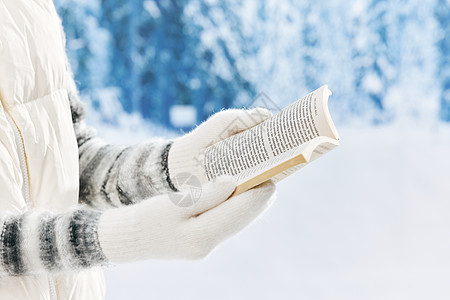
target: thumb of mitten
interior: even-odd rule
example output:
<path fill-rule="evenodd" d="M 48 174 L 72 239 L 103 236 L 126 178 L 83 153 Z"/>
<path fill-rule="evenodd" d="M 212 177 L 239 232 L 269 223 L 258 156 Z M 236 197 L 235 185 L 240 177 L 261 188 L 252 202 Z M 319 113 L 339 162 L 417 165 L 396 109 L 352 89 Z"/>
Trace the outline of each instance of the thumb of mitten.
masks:
<path fill-rule="evenodd" d="M 236 180 L 231 176 L 226 175 L 218 177 L 212 181 L 202 185 L 200 192 L 200 196 L 196 202 L 190 209 L 189 214 L 195 217 L 219 205 L 227 199 L 232 193 L 236 187 Z"/>
<path fill-rule="evenodd" d="M 199 231 L 203 231 L 204 239 L 209 240 L 211 244 L 216 245 L 222 241 L 235 234 L 251 223 L 267 209 L 273 201 L 275 197 L 275 186 L 270 180 L 252 189 L 237 196 L 231 198 L 214 208 L 209 210 L 198 216 L 195 220 L 195 225 Z"/>

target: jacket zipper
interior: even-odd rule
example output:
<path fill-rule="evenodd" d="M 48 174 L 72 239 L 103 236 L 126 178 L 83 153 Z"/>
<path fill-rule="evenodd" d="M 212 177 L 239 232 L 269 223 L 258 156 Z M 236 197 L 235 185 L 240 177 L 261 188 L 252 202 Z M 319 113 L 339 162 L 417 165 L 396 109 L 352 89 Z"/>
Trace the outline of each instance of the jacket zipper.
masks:
<path fill-rule="evenodd" d="M 56 284 L 56 280 L 52 275 L 48 275 L 49 286 L 50 294 L 50 299 L 54 299 L 57 300 Z"/>
<path fill-rule="evenodd" d="M 30 191 L 30 180 L 29 175 L 28 164 L 26 155 L 25 150 L 23 138 L 21 132 L 19 128 L 8 112 L 7 112 L 6 116 L 9 123 L 14 133 L 18 152 L 20 164 L 20 168 L 22 173 L 23 181 L 23 193 L 26 203 L 29 208 L 34 206 L 34 202 L 31 198 Z"/>
<path fill-rule="evenodd" d="M 23 194 L 28 208 L 34 207 L 34 202 L 31 197 L 30 180 L 28 164 L 24 143 L 23 137 L 20 130 L 18 126 L 13 119 L 11 115 L 7 112 L 6 116 L 9 123 L 14 133 L 19 157 L 20 164 L 20 168 L 22 173 L 23 181 Z M 56 279 L 52 275 L 48 275 L 49 289 L 50 295 L 50 299 L 58 300 L 57 294 Z"/>

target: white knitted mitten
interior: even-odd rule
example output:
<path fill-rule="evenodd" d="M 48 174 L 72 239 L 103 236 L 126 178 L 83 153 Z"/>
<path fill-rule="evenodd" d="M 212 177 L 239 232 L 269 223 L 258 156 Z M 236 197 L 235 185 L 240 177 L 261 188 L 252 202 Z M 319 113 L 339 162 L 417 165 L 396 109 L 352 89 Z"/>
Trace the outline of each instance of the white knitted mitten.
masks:
<path fill-rule="evenodd" d="M 175 140 L 169 151 L 168 160 L 168 168 L 173 185 L 180 190 L 180 185 L 189 180 L 189 176 L 193 175 L 202 183 L 207 182 L 201 160 L 201 155 L 204 149 L 217 142 L 237 133 L 250 128 L 266 120 L 273 114 L 265 108 L 256 108 L 251 110 L 245 110 L 231 109 L 222 111 L 215 114 L 191 132 Z"/>
<path fill-rule="evenodd" d="M 108 259 L 113 262 L 124 262 L 150 258 L 161 259 L 197 259 L 205 257 L 222 241 L 235 234 L 246 226 L 264 211 L 270 204 L 274 198 L 275 189 L 273 183 L 267 182 L 235 197 L 226 200 L 235 188 L 236 181 L 231 176 L 221 176 L 214 181 L 201 186 L 201 194 L 195 204 L 187 207 L 176 206 L 173 202 L 174 197 L 179 197 L 181 193 L 175 193 L 157 196 L 149 199 L 138 204 L 105 211 L 99 221 L 98 236 L 102 250 Z"/>

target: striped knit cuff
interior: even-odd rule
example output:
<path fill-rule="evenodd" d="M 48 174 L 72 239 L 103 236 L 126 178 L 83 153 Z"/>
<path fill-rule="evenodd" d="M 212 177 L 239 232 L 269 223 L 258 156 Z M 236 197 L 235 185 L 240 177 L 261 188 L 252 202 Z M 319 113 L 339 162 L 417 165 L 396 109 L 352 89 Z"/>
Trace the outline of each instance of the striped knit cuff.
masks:
<path fill-rule="evenodd" d="M 161 162 L 162 170 L 166 179 L 168 185 L 172 191 L 178 192 L 178 190 L 175 186 L 171 179 L 170 174 L 168 160 L 169 152 L 172 146 L 173 142 L 171 142 L 167 144 L 167 145 L 164 149 L 161 155 Z"/>
<path fill-rule="evenodd" d="M 148 165 L 144 168 L 143 172 L 145 172 L 147 176 L 151 176 L 153 179 L 154 187 L 158 194 L 162 194 L 176 190 L 171 180 L 170 175 L 170 171 L 168 167 L 168 155 L 172 145 L 172 141 L 163 140 L 159 142 L 155 147 L 154 145 L 154 150 L 149 154 L 148 159 Z"/>
<path fill-rule="evenodd" d="M 5 218 L 3 224 L 0 238 L 1 252 L 0 250 L 1 267 L 2 275 L 6 274 L 15 276 L 24 274 L 25 268 L 21 251 L 22 247 L 21 231 L 22 223 L 22 218 L 15 216 L 9 216 Z"/>
<path fill-rule="evenodd" d="M 33 212 L 15 216 L 8 216 L 3 218 L 0 240 L 0 276 L 17 276 L 37 274 L 45 272 L 53 272 L 86 268 L 105 263 L 107 260 L 99 244 L 97 233 L 98 222 L 101 212 L 83 209 L 78 209 L 58 216 L 48 212 Z"/>
<path fill-rule="evenodd" d="M 144 142 L 130 148 L 127 152 L 122 155 L 122 159 L 118 164 L 117 180 L 116 189 L 121 203 L 126 205 L 136 203 L 160 194 L 164 194 L 173 190 L 173 186 L 170 180 L 169 171 L 167 165 L 167 154 L 170 148 L 170 143 L 165 140 L 153 140 Z"/>
<path fill-rule="evenodd" d="M 169 171 L 167 165 L 167 155 L 170 148 L 170 143 L 165 140 L 151 140 L 129 147 L 119 147 L 106 144 L 98 140 L 91 140 L 90 147 L 85 149 L 81 154 L 80 161 L 80 201 L 98 209 L 103 209 L 107 208 L 133 204 L 160 194 L 164 194 L 173 190 L 173 186 L 170 181 Z"/>

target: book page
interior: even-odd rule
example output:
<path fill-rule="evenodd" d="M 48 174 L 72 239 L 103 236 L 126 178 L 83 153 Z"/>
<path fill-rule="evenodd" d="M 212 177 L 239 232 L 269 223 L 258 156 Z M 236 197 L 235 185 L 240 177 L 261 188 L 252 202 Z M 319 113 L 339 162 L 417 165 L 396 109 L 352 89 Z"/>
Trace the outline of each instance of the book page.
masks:
<path fill-rule="evenodd" d="M 274 179 L 279 180 L 296 170 L 295 165 L 307 162 L 318 145 L 307 148 L 308 144 L 323 135 L 329 138 L 338 136 L 333 132 L 334 124 L 330 123 L 325 114 L 326 103 L 331 92 L 324 86 L 288 106 L 271 118 L 252 128 L 208 147 L 205 151 L 203 159 L 206 177 L 211 180 L 220 175 L 231 175 L 237 177 L 238 185 L 244 183 L 264 173 L 263 179 L 270 175 L 275 176 L 275 171 L 269 171 L 282 164 L 283 168 L 275 170 L 279 173 L 285 172 Z M 301 156 L 303 151 L 306 156 Z"/>

